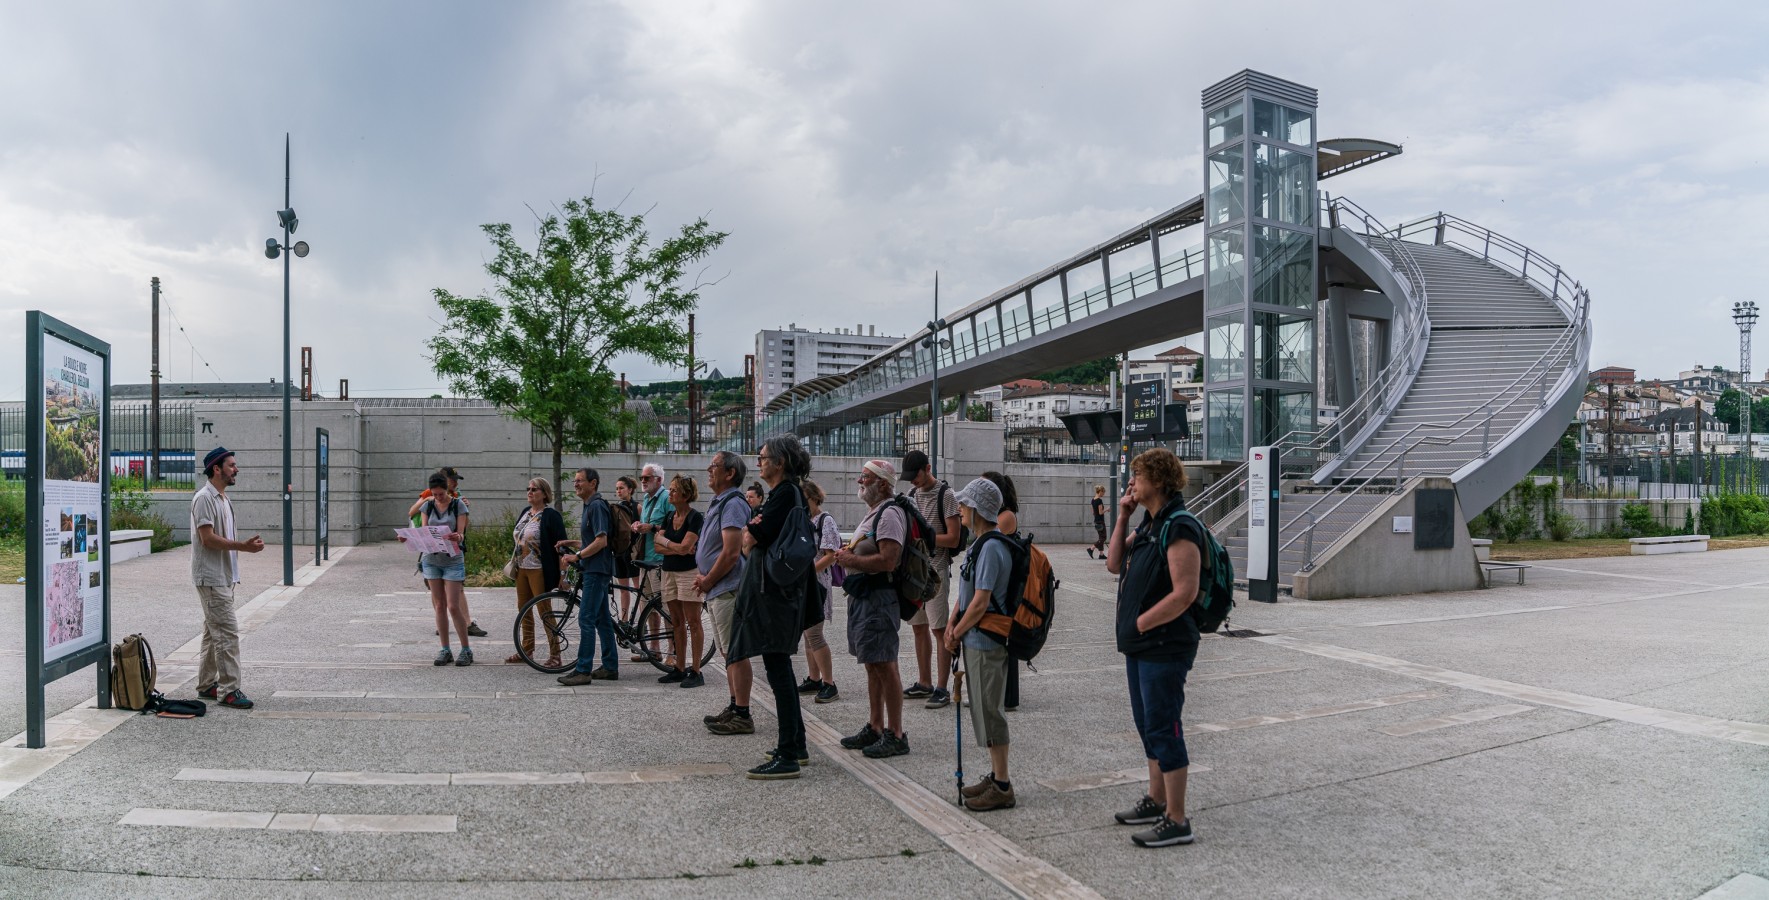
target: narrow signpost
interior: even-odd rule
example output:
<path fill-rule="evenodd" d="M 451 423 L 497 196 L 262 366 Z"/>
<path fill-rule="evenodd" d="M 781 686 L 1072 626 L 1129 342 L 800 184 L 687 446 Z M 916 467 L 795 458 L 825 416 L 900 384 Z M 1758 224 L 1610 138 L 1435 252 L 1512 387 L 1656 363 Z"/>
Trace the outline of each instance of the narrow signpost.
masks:
<path fill-rule="evenodd" d="M 26 318 L 27 420 L 25 473 L 27 513 L 26 570 L 26 746 L 37 750 L 47 745 L 45 685 L 96 663 L 98 707 L 110 708 L 110 466 L 109 455 L 110 345 L 34 309 Z"/>
<path fill-rule="evenodd" d="M 1248 481 L 1248 534 L 1247 576 L 1249 588 L 1249 600 L 1276 603 L 1278 588 L 1277 573 L 1279 562 L 1279 485 L 1275 455 L 1271 446 L 1256 446 L 1249 450 Z"/>
<path fill-rule="evenodd" d="M 315 445 L 315 564 L 319 565 L 329 557 L 329 433 L 325 428 L 316 428 Z"/>

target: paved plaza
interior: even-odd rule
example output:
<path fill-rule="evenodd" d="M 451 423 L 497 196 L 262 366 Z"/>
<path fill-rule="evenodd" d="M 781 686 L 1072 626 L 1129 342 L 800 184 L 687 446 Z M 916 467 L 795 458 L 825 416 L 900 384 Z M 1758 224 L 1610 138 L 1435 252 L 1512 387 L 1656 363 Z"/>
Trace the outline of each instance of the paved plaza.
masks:
<path fill-rule="evenodd" d="M 953 806 L 953 711 L 906 706 L 911 755 L 871 762 L 834 744 L 865 721 L 864 678 L 834 628 L 841 701 L 805 707 L 813 761 L 799 781 L 755 782 L 742 776 L 774 742 L 765 686 L 758 682 L 756 736 L 714 737 L 699 722 L 726 701 L 722 673 L 695 691 L 657 684 L 651 667 L 623 662 L 622 681 L 569 690 L 524 666 L 505 665 L 513 590 L 469 589 L 474 616 L 491 631 L 471 668 L 433 668 L 430 605 L 403 549 L 386 543 L 339 551 L 324 569 L 303 568 L 298 589 L 277 588 L 277 548 L 243 559 L 244 688 L 259 704 L 250 714 L 217 707 L 191 722 L 79 708 L 93 693 L 90 672 L 50 685 L 51 749 L 0 749 L 0 896 L 293 897 L 841 896 L 1628 897 L 1769 897 L 1769 549 L 1537 564 L 1524 585 L 1419 597 L 1241 606 L 1231 624 L 1258 636 L 1206 639 L 1187 689 L 1194 846 L 1139 850 L 1110 816 L 1140 796 L 1143 765 L 1112 634 L 1112 578 L 1077 545 L 1050 548 L 1062 585 L 1052 642 L 1022 679 L 1024 705 L 1011 715 L 1018 808 L 974 815 Z M 161 656 L 161 689 L 190 698 L 200 617 L 183 549 L 115 566 L 116 635 L 145 632 Z M 0 718 L 9 734 L 24 727 L 20 631 L 0 632 Z M 0 587 L 0 617 L 22 622 L 23 587 Z M 964 765 L 970 778 L 987 769 L 986 755 L 968 742 Z M 913 680 L 913 653 L 904 628 L 904 681 Z"/>

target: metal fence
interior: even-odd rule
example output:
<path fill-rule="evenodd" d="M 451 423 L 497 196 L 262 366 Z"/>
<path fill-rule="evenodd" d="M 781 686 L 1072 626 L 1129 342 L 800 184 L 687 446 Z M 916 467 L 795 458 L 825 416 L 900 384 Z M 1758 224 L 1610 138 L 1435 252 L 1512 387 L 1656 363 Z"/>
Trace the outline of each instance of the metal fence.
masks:
<path fill-rule="evenodd" d="M 112 403 L 110 410 L 110 456 L 113 476 L 146 478 L 152 469 L 153 448 L 152 405 L 144 402 Z M 193 404 L 188 402 L 170 403 L 160 404 L 159 478 L 162 482 L 193 484 L 195 468 Z M 0 469 L 6 478 L 22 478 L 26 445 L 26 409 L 21 402 L 0 407 Z"/>
<path fill-rule="evenodd" d="M 1531 474 L 1554 478 L 1562 487 L 1562 496 L 1575 499 L 1688 499 L 1722 493 L 1769 494 L 1769 460 L 1744 458 L 1735 447 L 1726 447 L 1730 452 L 1707 450 L 1700 454 L 1672 449 L 1647 447 L 1619 450 L 1614 454 L 1587 454 L 1583 457 L 1562 451 L 1549 453 Z"/>

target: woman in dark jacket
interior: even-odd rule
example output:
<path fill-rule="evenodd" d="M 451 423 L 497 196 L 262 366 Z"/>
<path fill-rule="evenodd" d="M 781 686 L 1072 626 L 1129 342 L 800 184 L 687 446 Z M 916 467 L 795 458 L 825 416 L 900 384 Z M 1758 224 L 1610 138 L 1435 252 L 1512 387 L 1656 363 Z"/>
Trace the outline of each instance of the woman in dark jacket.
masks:
<path fill-rule="evenodd" d="M 526 495 L 529 505 L 520 515 L 513 531 L 513 536 L 517 566 L 516 579 L 518 613 L 531 598 L 560 586 L 560 559 L 555 545 L 567 537 L 560 512 L 550 507 L 552 492 L 550 483 L 544 478 L 535 478 L 529 482 Z M 532 656 L 534 647 L 534 614 L 521 621 L 520 649 Z M 558 667 L 561 663 L 559 638 L 553 631 L 544 627 L 549 644 L 548 667 Z M 540 604 L 541 614 L 551 614 L 551 600 Z M 522 663 L 521 654 L 512 654 L 505 662 Z"/>
<path fill-rule="evenodd" d="M 761 477 L 768 487 L 767 500 L 748 526 L 743 543 L 750 549 L 735 604 L 731 660 L 761 656 L 776 706 L 779 734 L 776 748 L 770 752 L 768 761 L 748 771 L 748 777 L 765 780 L 795 778 L 808 757 L 796 676 L 791 663 L 803 631 L 822 619 L 821 587 L 809 571 L 795 584 L 775 584 L 766 574 L 768 549 L 783 531 L 793 508 L 809 508 L 800 484 L 810 473 L 810 457 L 796 438 L 789 435 L 767 439 L 758 456 Z"/>
<path fill-rule="evenodd" d="M 1202 561 L 1203 536 L 1189 516 L 1173 517 L 1184 508 L 1181 493 L 1187 482 L 1183 466 L 1171 451 L 1155 447 L 1140 454 L 1131 462 L 1131 478 L 1117 509 L 1117 520 L 1108 543 L 1107 570 L 1120 577 L 1116 622 L 1117 646 L 1124 655 L 1133 716 L 1145 750 L 1150 778 L 1148 793 L 1131 809 L 1114 816 L 1120 824 L 1152 826 L 1131 836 L 1137 846 L 1158 847 L 1192 843 L 1193 833 L 1184 809 L 1189 765 L 1181 724 L 1186 676 L 1195 659 L 1201 634 L 1188 610 L 1198 594 Z M 1147 513 L 1133 534 L 1128 523 L 1138 505 Z"/>

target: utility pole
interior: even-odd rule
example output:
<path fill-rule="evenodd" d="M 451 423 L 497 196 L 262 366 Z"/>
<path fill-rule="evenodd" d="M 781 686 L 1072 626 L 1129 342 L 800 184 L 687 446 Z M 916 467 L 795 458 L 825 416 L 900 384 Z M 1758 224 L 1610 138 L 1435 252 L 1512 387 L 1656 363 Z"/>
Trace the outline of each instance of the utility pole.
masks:
<path fill-rule="evenodd" d="M 754 354 L 745 354 L 745 390 L 747 411 L 740 433 L 745 447 L 754 446 L 754 431 L 757 412 L 756 408 L 755 379 L 756 358 Z"/>
<path fill-rule="evenodd" d="M 1616 425 L 1616 386 L 1613 382 L 1608 385 L 1606 443 L 1607 479 L 1609 488 L 1613 490 L 1615 486 L 1615 434 L 1614 430 Z"/>
<path fill-rule="evenodd" d="M 697 397 L 695 375 L 695 314 L 689 313 L 688 318 L 689 344 L 688 351 L 687 378 L 688 448 L 690 453 L 699 453 L 699 446 L 697 412 Z"/>
<path fill-rule="evenodd" d="M 626 373 L 620 373 L 619 380 L 620 408 L 618 414 L 620 418 L 621 426 L 619 442 L 619 449 L 622 453 L 627 452 L 627 429 L 625 415 L 626 411 L 627 391 Z"/>
<path fill-rule="evenodd" d="M 1758 310 L 1754 301 L 1741 301 L 1734 304 L 1733 316 L 1740 332 L 1740 362 L 1739 385 L 1741 392 L 1741 422 L 1743 435 L 1747 477 L 1751 491 L 1755 493 L 1754 449 L 1752 445 L 1752 421 L 1751 416 L 1752 394 L 1749 387 L 1751 379 L 1751 331 L 1758 318 Z"/>
<path fill-rule="evenodd" d="M 160 338 L 160 278 L 155 276 L 150 279 L 152 298 L 152 342 L 150 375 L 151 387 L 151 410 L 150 419 L 151 461 L 147 474 L 149 488 L 160 479 L 161 439 L 160 365 L 159 360 Z"/>
<path fill-rule="evenodd" d="M 1702 457 L 1701 438 L 1703 425 L 1702 420 L 1702 403 L 1699 397 L 1695 400 L 1694 452 L 1693 459 L 1697 486 L 1696 495 L 1701 496 L 1706 492 L 1702 489 L 1705 484 L 1705 474 L 1702 470 Z"/>

